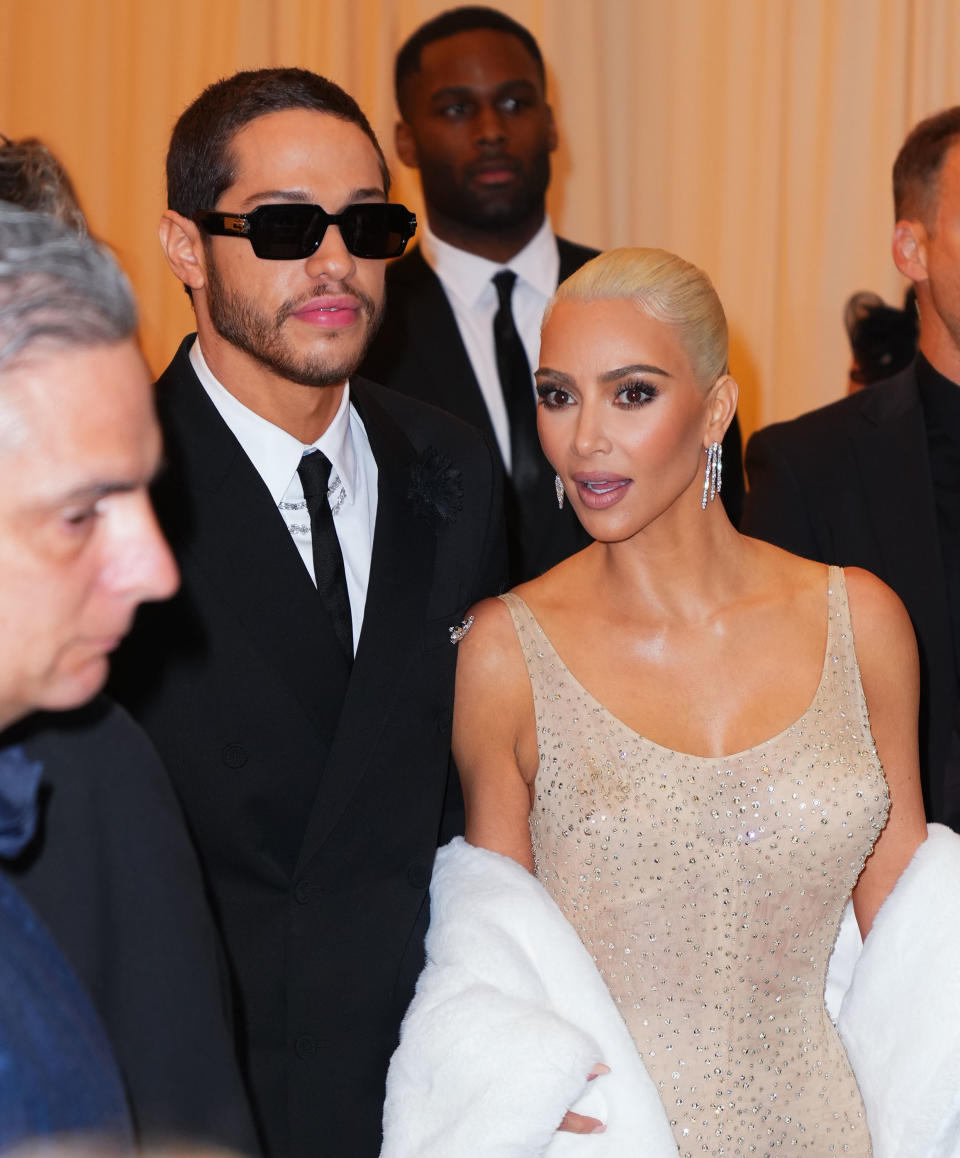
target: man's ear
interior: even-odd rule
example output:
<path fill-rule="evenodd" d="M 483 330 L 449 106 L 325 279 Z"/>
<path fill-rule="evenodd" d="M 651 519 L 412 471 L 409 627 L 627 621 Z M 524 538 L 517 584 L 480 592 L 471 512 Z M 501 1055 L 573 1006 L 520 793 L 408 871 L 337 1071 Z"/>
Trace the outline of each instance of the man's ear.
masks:
<path fill-rule="evenodd" d="M 708 424 L 705 434 L 705 447 L 714 441 L 722 441 L 727 430 L 735 415 L 739 394 L 738 384 L 730 374 L 724 374 L 713 384 L 708 394 L 707 406 Z"/>
<path fill-rule="evenodd" d="M 400 119 L 395 126 L 395 145 L 398 157 L 407 168 L 419 169 L 417 149 L 412 129 L 406 121 Z"/>
<path fill-rule="evenodd" d="M 892 242 L 892 256 L 898 271 L 911 281 L 917 283 L 927 280 L 927 232 L 925 227 L 920 221 L 900 220 L 895 225 Z"/>
<path fill-rule="evenodd" d="M 169 266 L 176 276 L 193 291 L 203 289 L 206 281 L 205 269 L 206 257 L 199 227 L 191 220 L 167 208 L 162 214 L 158 229 L 160 243 Z"/>

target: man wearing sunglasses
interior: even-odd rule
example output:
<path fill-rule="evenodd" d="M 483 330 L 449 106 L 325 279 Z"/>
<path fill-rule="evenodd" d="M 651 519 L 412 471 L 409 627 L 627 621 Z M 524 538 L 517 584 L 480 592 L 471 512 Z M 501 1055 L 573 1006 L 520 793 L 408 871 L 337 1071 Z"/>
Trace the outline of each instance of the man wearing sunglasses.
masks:
<path fill-rule="evenodd" d="M 182 568 L 182 594 L 156 614 L 141 616 L 114 669 L 114 690 L 146 726 L 167 762 L 198 847 L 234 982 L 238 1045 L 266 1152 L 275 1157 L 325 1154 L 372 1158 L 379 1152 L 384 1073 L 422 961 L 430 875 L 436 844 L 456 830 L 458 789 L 448 772 L 455 648 L 451 644 L 472 601 L 498 590 L 501 566 L 496 462 L 480 436 L 451 418 L 354 376 L 383 311 L 385 260 L 402 252 L 416 225 L 412 213 L 388 202 L 388 172 L 376 138 L 355 101 L 329 81 L 299 69 L 272 69 L 240 74 L 212 85 L 183 113 L 174 130 L 167 159 L 168 203 L 159 231 L 167 262 L 191 295 L 197 324 L 156 386 L 169 466 L 156 487 L 157 511 Z"/>

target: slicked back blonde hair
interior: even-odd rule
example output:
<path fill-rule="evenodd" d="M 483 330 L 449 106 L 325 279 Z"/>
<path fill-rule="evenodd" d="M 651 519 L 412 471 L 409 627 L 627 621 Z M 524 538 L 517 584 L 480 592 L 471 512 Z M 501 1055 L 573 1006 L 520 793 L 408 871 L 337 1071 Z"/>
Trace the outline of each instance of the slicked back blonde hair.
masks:
<path fill-rule="evenodd" d="M 559 286 L 544 315 L 545 325 L 554 305 L 560 302 L 590 302 L 612 300 L 629 300 L 646 316 L 674 328 L 689 360 L 697 382 L 706 389 L 728 371 L 728 329 L 722 305 L 709 277 L 696 266 L 667 251 L 654 248 L 631 247 L 610 250 L 589 261 Z"/>

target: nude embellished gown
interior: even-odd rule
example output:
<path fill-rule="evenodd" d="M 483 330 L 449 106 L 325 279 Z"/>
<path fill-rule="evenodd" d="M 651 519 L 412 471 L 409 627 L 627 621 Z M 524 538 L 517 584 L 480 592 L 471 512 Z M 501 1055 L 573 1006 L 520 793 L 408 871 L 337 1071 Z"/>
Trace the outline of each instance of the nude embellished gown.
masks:
<path fill-rule="evenodd" d="M 659 1092 L 682 1158 L 784 1154 L 871 1156 L 871 1146 L 860 1092 L 823 998 L 827 966 L 844 907 L 888 812 L 887 788 L 870 733 L 841 569 L 830 567 L 827 582 L 827 644 L 819 686 L 807 710 L 780 734 L 745 751 L 719 758 L 690 755 L 664 748 L 622 724 L 569 671 L 520 597 L 504 595 L 527 663 L 535 704 L 539 754 L 531 828 L 537 875 L 592 954 Z"/>

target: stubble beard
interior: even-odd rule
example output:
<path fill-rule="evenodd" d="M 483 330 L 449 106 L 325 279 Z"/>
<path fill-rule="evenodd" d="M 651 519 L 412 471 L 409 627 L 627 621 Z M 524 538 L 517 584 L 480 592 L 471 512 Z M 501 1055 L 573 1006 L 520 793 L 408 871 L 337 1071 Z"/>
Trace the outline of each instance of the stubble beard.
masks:
<path fill-rule="evenodd" d="M 526 224 L 536 215 L 542 215 L 551 174 L 549 149 L 545 147 L 533 159 L 519 186 L 503 190 L 476 190 L 465 175 L 458 178 L 452 169 L 438 170 L 436 174 L 440 179 L 431 195 L 425 190 L 425 199 L 448 219 L 470 229 L 485 232 L 515 229 Z"/>
<path fill-rule="evenodd" d="M 221 279 L 214 263 L 208 261 L 206 302 L 211 324 L 221 337 L 285 380 L 309 387 L 320 388 L 340 385 L 355 371 L 362 361 L 382 321 L 385 309 L 385 297 L 378 302 L 354 286 L 344 287 L 359 303 L 365 326 L 362 341 L 348 350 L 326 349 L 313 355 L 296 353 L 285 339 L 284 326 L 289 317 L 308 301 L 331 292 L 325 285 L 316 286 L 296 300 L 285 301 L 271 318 L 257 303 L 237 290 L 228 288 Z M 351 328 L 347 340 L 356 338 L 355 331 Z M 328 334 L 335 342 L 339 335 Z"/>

